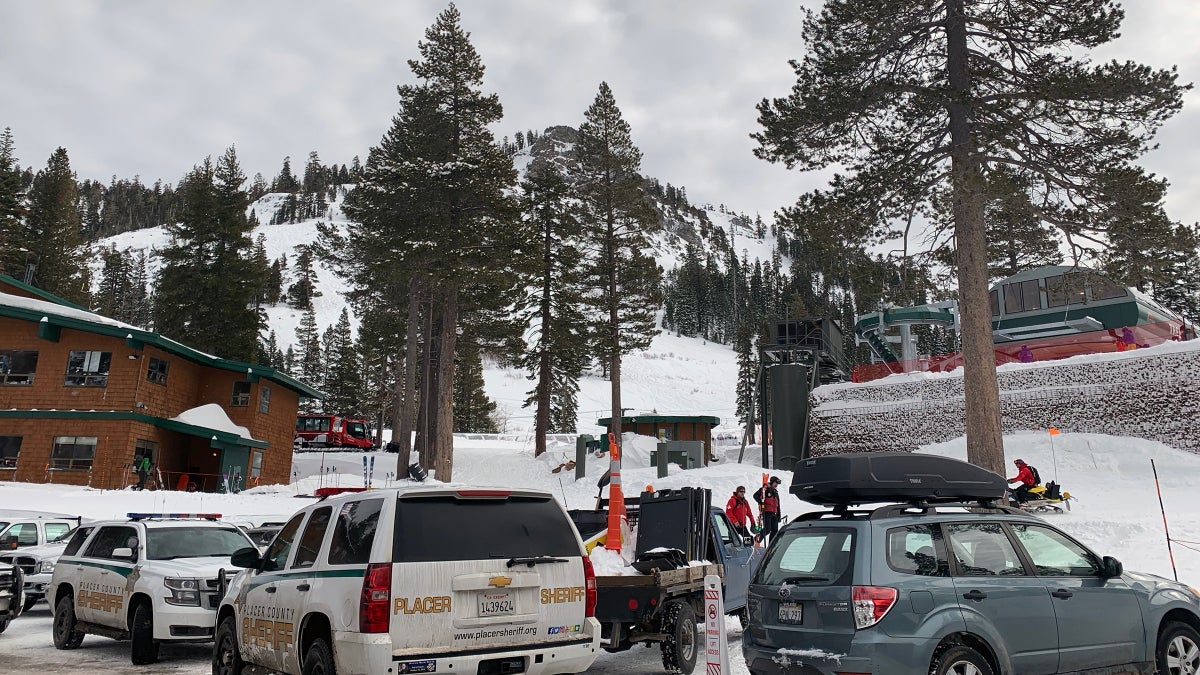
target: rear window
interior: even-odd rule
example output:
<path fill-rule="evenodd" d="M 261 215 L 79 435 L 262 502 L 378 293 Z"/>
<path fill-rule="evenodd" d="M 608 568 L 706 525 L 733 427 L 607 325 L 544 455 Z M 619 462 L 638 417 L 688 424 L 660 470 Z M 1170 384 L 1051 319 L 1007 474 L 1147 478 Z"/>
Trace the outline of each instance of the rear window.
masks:
<path fill-rule="evenodd" d="M 842 578 L 850 574 L 852 557 L 856 535 L 852 528 L 805 528 L 781 533 L 757 572 L 754 583 L 768 585 L 786 584 L 809 586 L 844 585 L 849 582 Z"/>
<path fill-rule="evenodd" d="M 350 564 L 367 564 L 370 560 L 370 556 L 378 524 L 379 514 L 383 504 L 382 498 L 349 502 L 344 504 L 339 513 L 329 548 L 328 562 L 335 565 Z"/>
<path fill-rule="evenodd" d="M 547 497 L 510 497 L 506 499 L 457 499 L 451 496 L 401 498 L 397 504 L 395 533 L 393 539 L 393 563 L 522 558 L 542 556 L 569 557 L 581 555 L 574 529 L 556 502 Z"/>

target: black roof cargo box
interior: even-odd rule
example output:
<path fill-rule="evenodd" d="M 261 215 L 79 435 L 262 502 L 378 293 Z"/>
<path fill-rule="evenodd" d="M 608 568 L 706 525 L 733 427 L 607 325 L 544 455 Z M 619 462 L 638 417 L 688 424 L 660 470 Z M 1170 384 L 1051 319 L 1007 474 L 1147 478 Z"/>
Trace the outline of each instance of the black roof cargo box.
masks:
<path fill-rule="evenodd" d="M 886 502 L 969 502 L 1001 499 L 1005 494 L 1008 484 L 1003 477 L 985 469 L 956 459 L 918 453 L 849 453 L 809 458 L 796 464 L 790 492 L 800 499 L 814 504 L 834 506 Z"/>

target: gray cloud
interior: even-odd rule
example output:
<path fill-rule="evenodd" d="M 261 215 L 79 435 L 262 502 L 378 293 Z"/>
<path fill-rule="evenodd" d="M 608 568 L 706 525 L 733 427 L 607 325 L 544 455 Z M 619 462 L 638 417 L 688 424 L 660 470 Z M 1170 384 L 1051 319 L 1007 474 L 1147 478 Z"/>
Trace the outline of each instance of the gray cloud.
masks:
<path fill-rule="evenodd" d="M 397 108 L 396 85 L 412 81 L 406 60 L 417 57 L 417 43 L 446 3 L 429 0 L 321 2 L 314 0 L 209 0 L 205 2 L 5 0 L 0 38 L 0 126 L 12 127 L 21 164 L 41 168 L 55 147 L 66 147 L 79 177 L 107 180 L 112 176 L 176 181 L 195 164 L 236 144 L 246 174 L 275 175 L 286 155 L 299 165 L 313 149 L 327 162 L 348 163 L 379 142 Z M 506 117 L 495 129 L 498 137 L 557 124 L 578 125 L 602 81 L 608 81 L 643 153 L 644 172 L 686 189 L 693 203 L 723 203 L 736 210 L 767 215 L 822 181 L 753 158 L 750 134 L 757 130 L 755 105 L 760 99 L 785 95 L 794 80 L 787 59 L 802 57 L 801 8 L 819 3 L 770 0 L 458 0 L 463 22 L 486 66 L 485 88 L 500 95 Z M 1131 58 L 1158 66 L 1178 65 L 1183 81 L 1200 81 L 1200 5 L 1191 0 L 1140 0 L 1129 5 L 1124 39 L 1100 53 L 1103 58 Z M 1190 147 L 1200 118 L 1194 93 L 1183 113 L 1166 126 L 1145 165 L 1173 183 L 1167 207 L 1174 219 L 1200 221 L 1200 160 Z"/>

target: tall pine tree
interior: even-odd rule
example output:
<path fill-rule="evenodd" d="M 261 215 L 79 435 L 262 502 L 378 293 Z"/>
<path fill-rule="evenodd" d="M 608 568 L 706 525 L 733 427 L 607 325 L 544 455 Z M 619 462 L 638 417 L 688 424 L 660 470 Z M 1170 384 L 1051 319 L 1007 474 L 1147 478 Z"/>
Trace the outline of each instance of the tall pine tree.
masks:
<path fill-rule="evenodd" d="M 33 285 L 72 301 L 85 306 L 89 305 L 90 277 L 87 265 L 88 257 L 80 213 L 77 209 L 78 195 L 77 184 L 65 149 L 59 147 L 49 158 L 46 168 L 38 172 L 29 191 L 29 209 L 24 230 L 24 247 L 31 253 L 30 262 L 33 266 L 31 278 Z"/>
<path fill-rule="evenodd" d="M 584 263 L 589 285 L 594 291 L 587 298 L 604 325 L 596 336 L 596 351 L 606 363 L 611 385 L 612 430 L 620 443 L 622 410 L 621 391 L 621 363 L 624 354 L 647 347 L 658 332 L 654 317 L 661 303 L 660 287 L 661 271 L 649 254 L 648 231 L 657 226 L 658 218 L 643 190 L 643 183 L 639 174 L 641 153 L 633 143 L 629 124 L 624 120 L 608 85 L 602 82 L 594 102 L 586 112 L 575 149 L 574 173 L 586 258 Z"/>

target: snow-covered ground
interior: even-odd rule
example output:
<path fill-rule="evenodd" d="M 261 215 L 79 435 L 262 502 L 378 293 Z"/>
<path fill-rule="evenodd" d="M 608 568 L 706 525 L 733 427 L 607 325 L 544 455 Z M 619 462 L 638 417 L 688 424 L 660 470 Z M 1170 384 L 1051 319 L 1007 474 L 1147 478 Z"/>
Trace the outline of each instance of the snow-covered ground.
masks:
<path fill-rule="evenodd" d="M 1004 437 L 1008 461 L 1019 457 L 1038 467 L 1043 480 L 1056 480 L 1077 499 L 1069 513 L 1046 517 L 1099 553 L 1116 557 L 1129 569 L 1173 577 L 1151 461 L 1157 469 L 1179 580 L 1200 586 L 1200 457 L 1143 439 L 1066 433 L 1051 437 L 1046 431 L 1032 431 Z M 235 495 L 164 492 L 103 491 L 69 486 L 0 483 L 0 510 L 28 509 L 75 513 L 93 519 L 119 517 L 130 511 L 218 512 L 237 522 L 254 522 L 287 516 L 311 501 L 301 497 L 321 485 L 363 485 L 362 453 L 302 453 L 294 463 L 298 480 L 288 486 L 263 486 Z M 559 443 L 541 457 L 534 459 L 532 443 L 524 440 L 474 440 L 458 436 L 455 445 L 455 484 L 548 489 L 569 508 L 594 508 L 598 479 L 608 466 L 606 460 L 588 459 L 583 478 L 576 481 L 574 469 L 552 470 L 574 457 L 574 447 Z M 183 646 L 163 649 L 164 660 L 151 669 L 129 666 L 127 645 L 89 635 L 80 651 L 60 652 L 52 647 L 50 611 L 44 604 L 15 621 L 0 638 L 4 673 L 62 673 L 97 668 L 113 673 L 179 672 L 209 673 L 207 646 Z M 737 485 L 758 485 L 762 476 L 759 447 L 748 447 L 740 464 L 738 445 L 717 446 L 720 461 L 706 468 L 685 471 L 674 465 L 663 480 L 648 463 L 653 440 L 628 436 L 622 474 L 628 493 L 650 485 L 656 489 L 698 486 L 713 489 L 715 503 L 723 505 Z M 589 673 L 661 672 L 658 649 L 636 649 L 620 654 L 602 654 Z M 395 455 L 375 452 L 374 488 L 396 483 L 387 474 L 395 471 Z M 748 673 L 740 652 L 740 625 L 733 619 L 729 628 L 731 672 L 737 675 Z M 965 441 L 961 439 L 920 449 L 924 452 L 965 459 Z M 816 508 L 785 494 L 783 514 L 790 517 Z"/>

